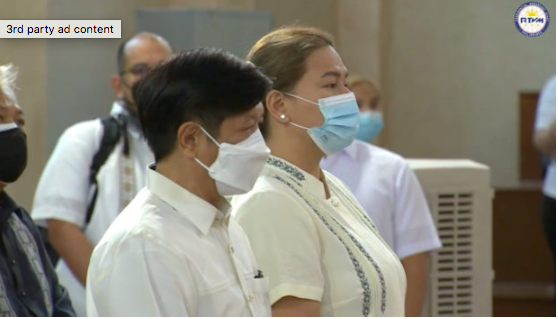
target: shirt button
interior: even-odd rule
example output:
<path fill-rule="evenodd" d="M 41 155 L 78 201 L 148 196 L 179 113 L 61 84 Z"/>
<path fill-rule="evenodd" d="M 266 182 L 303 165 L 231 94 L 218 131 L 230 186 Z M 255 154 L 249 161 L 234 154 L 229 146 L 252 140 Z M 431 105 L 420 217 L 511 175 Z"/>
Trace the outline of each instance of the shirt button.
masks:
<path fill-rule="evenodd" d="M 234 248 L 232 246 L 229 248 L 229 251 L 232 255 L 234 252 Z"/>
<path fill-rule="evenodd" d="M 11 264 L 14 265 L 16 265 L 16 261 L 15 260 L 11 260 Z"/>
<path fill-rule="evenodd" d="M 253 297 L 254 296 L 250 295 L 249 294 L 248 299 L 249 302 L 253 302 Z"/>
<path fill-rule="evenodd" d="M 22 297 L 26 297 L 26 293 L 24 290 L 21 294 Z"/>
<path fill-rule="evenodd" d="M 332 196 L 331 202 L 334 207 L 338 207 L 339 205 L 339 200 L 337 198 L 333 197 Z"/>

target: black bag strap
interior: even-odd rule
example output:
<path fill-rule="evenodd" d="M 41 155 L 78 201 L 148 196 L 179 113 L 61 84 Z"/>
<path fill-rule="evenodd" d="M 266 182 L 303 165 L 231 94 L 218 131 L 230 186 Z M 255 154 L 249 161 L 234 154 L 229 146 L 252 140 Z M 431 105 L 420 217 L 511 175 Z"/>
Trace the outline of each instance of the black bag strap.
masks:
<path fill-rule="evenodd" d="M 127 156 L 129 155 L 129 145 L 126 130 L 126 121 L 124 116 L 119 114 L 120 115 L 107 117 L 100 119 L 104 130 L 100 146 L 96 154 L 94 156 L 90 168 L 89 180 L 90 184 L 93 188 L 92 192 L 93 192 L 88 205 L 85 223 L 86 227 L 92 217 L 98 193 L 98 188 L 97 175 L 101 167 L 103 166 L 110 155 L 114 150 L 116 145 L 119 141 L 122 135 L 124 138 L 123 154 Z"/>

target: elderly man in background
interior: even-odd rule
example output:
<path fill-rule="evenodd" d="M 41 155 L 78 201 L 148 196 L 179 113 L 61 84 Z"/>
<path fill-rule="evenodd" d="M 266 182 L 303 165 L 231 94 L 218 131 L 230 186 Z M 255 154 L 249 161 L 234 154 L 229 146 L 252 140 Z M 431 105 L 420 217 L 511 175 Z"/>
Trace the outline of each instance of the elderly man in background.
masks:
<path fill-rule="evenodd" d="M 24 122 L 23 113 L 19 107 L 14 92 L 16 73 L 12 65 L 0 66 L 0 317 L 31 316 L 45 317 L 50 316 L 76 316 L 66 291 L 58 282 L 57 276 L 46 253 L 38 230 L 27 212 L 12 200 L 5 191 L 7 185 L 16 181 L 24 171 L 27 163 L 27 154 L 26 135 L 23 129 Z"/>
<path fill-rule="evenodd" d="M 164 38 L 151 33 L 140 33 L 122 42 L 117 53 L 117 65 L 118 71 L 111 79 L 111 85 L 117 96 L 109 117 L 81 122 L 67 129 L 60 138 L 42 174 L 34 199 L 33 218 L 44 226 L 48 224 L 48 240 L 61 259 L 57 264 L 56 269 L 61 282 L 68 290 L 77 314 L 85 317 L 85 284 L 90 257 L 94 247 L 117 216 L 145 184 L 145 168 L 155 160 L 142 135 L 135 104 L 131 91 L 132 86 L 139 80 L 154 66 L 172 54 L 171 47 Z"/>

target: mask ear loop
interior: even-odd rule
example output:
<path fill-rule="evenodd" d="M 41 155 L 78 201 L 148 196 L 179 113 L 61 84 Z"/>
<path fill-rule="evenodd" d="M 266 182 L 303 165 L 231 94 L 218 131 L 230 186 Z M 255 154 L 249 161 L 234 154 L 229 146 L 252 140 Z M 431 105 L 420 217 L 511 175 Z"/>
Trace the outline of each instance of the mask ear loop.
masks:
<path fill-rule="evenodd" d="M 211 139 L 217 146 L 220 146 L 220 143 L 217 142 L 204 128 L 200 125 L 198 125 L 202 131 L 203 131 L 205 135 Z"/>
<path fill-rule="evenodd" d="M 202 131 L 208 137 L 219 147 L 220 147 L 220 143 L 217 142 L 202 126 L 198 124 L 199 127 Z M 197 158 L 194 158 L 195 161 L 200 165 L 205 168 L 208 172 L 212 172 L 212 170 L 206 165 Z"/>
<path fill-rule="evenodd" d="M 194 159 L 197 163 L 203 167 L 208 171 L 210 171 L 210 168 L 203 163 L 197 158 L 194 158 Z"/>
<path fill-rule="evenodd" d="M 310 130 L 310 128 L 305 127 L 301 125 L 291 122 L 288 123 L 291 125 L 297 127 L 301 129 L 308 130 Z"/>
<path fill-rule="evenodd" d="M 315 105 L 319 106 L 319 104 L 315 102 L 309 100 L 293 94 L 289 93 L 283 93 L 286 95 L 290 95 L 288 96 L 294 97 L 307 102 Z"/>
<path fill-rule="evenodd" d="M 319 106 L 319 104 L 306 99 L 296 95 L 289 93 L 284 92 L 284 94 L 292 97 L 297 98 L 306 102 Z M 289 124 L 298 128 L 306 130 L 310 130 L 310 128 L 304 126 L 291 122 L 289 122 Z M 282 114 L 281 116 L 281 120 L 285 118 L 284 114 Z"/>

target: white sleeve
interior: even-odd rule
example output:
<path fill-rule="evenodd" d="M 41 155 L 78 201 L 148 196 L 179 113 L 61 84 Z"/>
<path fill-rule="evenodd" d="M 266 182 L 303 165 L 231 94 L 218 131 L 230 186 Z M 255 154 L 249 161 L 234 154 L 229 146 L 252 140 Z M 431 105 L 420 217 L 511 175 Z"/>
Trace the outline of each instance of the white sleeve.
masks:
<path fill-rule="evenodd" d="M 104 252 L 100 249 L 95 251 L 91 260 L 87 281 L 87 314 L 103 317 L 174 317 L 197 316 L 197 304 L 196 283 L 193 277 L 188 263 L 175 252 L 164 246 L 144 237 L 150 235 L 135 235 L 118 245 L 118 250 Z"/>
<path fill-rule="evenodd" d="M 237 222 L 241 225 L 249 239 L 258 265 L 269 279 L 270 283 L 270 299 L 271 305 L 286 296 L 293 296 L 299 298 L 321 301 L 324 287 L 324 280 L 321 268 L 320 253 L 321 249 L 316 228 L 312 219 L 308 214 L 306 209 L 288 194 L 272 189 L 258 191 L 249 195 L 245 195 L 242 200 L 235 204 L 234 211 L 234 216 Z"/>
<path fill-rule="evenodd" d="M 547 129 L 550 124 L 555 120 L 556 116 L 556 76 L 555 76 L 549 80 L 548 80 L 541 92 L 538 103 L 537 108 L 535 126 L 535 130 L 543 130 Z"/>
<path fill-rule="evenodd" d="M 419 253 L 425 252 L 440 248 L 441 244 L 434 223 L 421 187 L 414 173 L 406 162 L 402 164 L 395 186 L 395 200 L 394 223 L 395 251 L 400 259 Z"/>
<path fill-rule="evenodd" d="M 90 189 L 89 176 L 90 166 L 94 155 L 99 147 L 102 128 L 100 121 L 95 120 L 77 124 L 67 129 L 60 138 L 52 154 L 43 171 L 35 194 L 32 215 L 35 220 L 58 219 L 72 223 L 80 227 L 84 227 Z"/>

